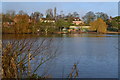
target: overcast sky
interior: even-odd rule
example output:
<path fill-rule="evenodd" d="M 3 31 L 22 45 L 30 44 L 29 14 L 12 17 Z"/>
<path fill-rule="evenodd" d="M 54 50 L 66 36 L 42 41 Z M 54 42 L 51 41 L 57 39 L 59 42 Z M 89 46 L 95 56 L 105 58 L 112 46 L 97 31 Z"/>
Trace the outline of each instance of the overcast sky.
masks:
<path fill-rule="evenodd" d="M 64 14 L 68 14 L 69 12 L 71 13 L 76 11 L 77 12 L 80 14 L 80 17 L 84 16 L 87 12 L 92 11 L 96 13 L 97 12 L 102 12 L 106 13 L 110 16 L 113 16 L 114 17 L 118 15 L 118 2 L 3 2 L 2 5 L 2 10 L 4 13 L 9 10 L 15 10 L 17 12 L 20 10 L 22 10 L 28 13 L 29 14 L 31 14 L 33 12 L 38 11 L 44 14 L 45 14 L 46 10 L 50 8 L 54 9 L 55 6 L 57 9 L 57 14 L 61 14 L 60 13 L 62 10 Z"/>

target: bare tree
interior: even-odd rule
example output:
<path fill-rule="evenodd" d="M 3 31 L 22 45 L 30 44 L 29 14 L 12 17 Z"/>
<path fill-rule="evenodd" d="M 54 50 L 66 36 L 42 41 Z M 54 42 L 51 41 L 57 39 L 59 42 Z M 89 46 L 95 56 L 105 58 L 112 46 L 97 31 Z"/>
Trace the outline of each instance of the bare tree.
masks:
<path fill-rule="evenodd" d="M 27 13 L 22 10 L 21 10 L 17 13 L 20 15 L 27 15 Z"/>
<path fill-rule="evenodd" d="M 77 12 L 73 12 L 73 17 L 79 17 L 79 14 Z"/>
<path fill-rule="evenodd" d="M 101 18 L 105 21 L 109 19 L 109 16 L 105 13 L 101 12 L 97 12 L 96 15 L 97 18 Z"/>
<path fill-rule="evenodd" d="M 53 18 L 53 10 L 52 9 L 48 9 L 47 11 L 46 9 L 46 18 Z"/>
<path fill-rule="evenodd" d="M 48 61 L 54 58 L 55 57 L 58 50 L 57 51 L 57 46 L 55 49 L 55 46 L 53 42 L 54 41 L 51 37 L 51 39 L 45 38 L 46 39 L 36 40 L 37 39 L 32 40 L 28 39 L 18 40 L 13 40 L 9 42 L 5 42 L 5 40 L 2 45 L 3 45 L 2 58 L 2 69 L 3 71 L 2 78 L 29 78 L 27 77 L 33 78 L 35 74 L 39 67 Z M 39 59 L 37 61 L 39 65 L 36 65 L 36 67 L 30 67 L 34 64 L 31 63 L 34 62 L 34 59 L 35 61 L 37 56 Z"/>
<path fill-rule="evenodd" d="M 9 10 L 6 12 L 6 16 L 9 16 L 13 18 L 16 14 L 14 10 Z"/>
<path fill-rule="evenodd" d="M 35 21 L 39 21 L 40 18 L 43 18 L 43 14 L 39 12 L 35 11 L 37 12 L 35 12 L 31 14 L 31 18 L 37 20 Z"/>
<path fill-rule="evenodd" d="M 82 17 L 83 19 L 86 23 L 87 24 L 88 24 L 93 21 L 95 20 L 96 16 L 94 13 L 95 12 L 90 11 L 89 12 L 85 14 L 86 15 Z"/>
<path fill-rule="evenodd" d="M 77 67 L 78 63 L 74 63 L 73 68 L 72 66 L 72 71 L 69 73 L 68 78 L 77 78 L 79 74 L 79 71 Z"/>

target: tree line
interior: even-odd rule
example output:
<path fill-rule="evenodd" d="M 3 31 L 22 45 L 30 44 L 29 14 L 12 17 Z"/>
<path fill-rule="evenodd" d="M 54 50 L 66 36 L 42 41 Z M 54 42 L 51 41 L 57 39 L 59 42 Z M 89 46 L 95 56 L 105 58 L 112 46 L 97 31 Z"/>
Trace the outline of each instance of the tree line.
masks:
<path fill-rule="evenodd" d="M 11 27 L 6 27 L 5 23 L 4 25 L 3 23 L 3 33 L 35 33 L 39 32 L 44 33 L 51 33 L 61 31 L 63 27 L 65 27 L 69 28 L 70 25 L 75 25 L 73 24 L 72 23 L 73 18 L 78 17 L 79 17 L 79 14 L 77 12 L 69 13 L 66 15 L 65 15 L 62 10 L 59 15 L 58 13 L 57 15 L 57 10 L 55 7 L 53 12 L 53 9 L 47 9 L 45 15 L 42 13 L 38 11 L 34 12 L 29 15 L 25 12 L 23 10 L 19 11 L 16 15 L 16 12 L 12 10 L 7 11 L 6 13 L 2 13 L 2 23 L 7 22 L 11 22 L 9 23 L 15 22 L 15 24 L 10 26 L 13 26 Z M 102 30 L 102 32 L 104 32 L 108 31 L 106 30 L 113 31 L 118 31 L 120 29 L 118 25 L 120 24 L 118 22 L 120 18 L 119 16 L 117 16 L 113 18 L 108 16 L 106 13 L 100 12 L 95 13 L 91 11 L 87 12 L 82 18 L 82 19 L 84 22 L 83 26 L 84 25 L 86 25 L 91 26 L 90 30 L 96 30 L 97 32 L 101 32 L 101 31 L 98 30 Z M 55 23 L 44 22 L 40 22 L 40 18 L 44 18 L 50 20 L 55 20 Z M 67 21 L 65 20 L 66 18 L 67 20 Z"/>

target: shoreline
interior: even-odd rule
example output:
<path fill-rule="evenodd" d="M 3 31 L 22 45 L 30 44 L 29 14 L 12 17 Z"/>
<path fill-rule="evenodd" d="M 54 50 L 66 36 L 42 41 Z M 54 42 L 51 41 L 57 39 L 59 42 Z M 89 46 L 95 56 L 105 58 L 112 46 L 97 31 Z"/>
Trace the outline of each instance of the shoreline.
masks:
<path fill-rule="evenodd" d="M 71 33 L 65 32 L 57 32 L 54 34 L 81 34 L 85 33 L 90 34 L 120 34 L 120 32 L 109 32 L 103 33 L 91 32 L 75 32 Z"/>
<path fill-rule="evenodd" d="M 81 34 L 85 33 L 90 34 L 120 34 L 120 32 L 111 32 L 107 31 L 109 32 L 103 33 L 91 32 L 71 32 L 73 33 L 65 32 L 59 32 L 47 33 L 1 33 L 2 35 L 5 34 Z"/>

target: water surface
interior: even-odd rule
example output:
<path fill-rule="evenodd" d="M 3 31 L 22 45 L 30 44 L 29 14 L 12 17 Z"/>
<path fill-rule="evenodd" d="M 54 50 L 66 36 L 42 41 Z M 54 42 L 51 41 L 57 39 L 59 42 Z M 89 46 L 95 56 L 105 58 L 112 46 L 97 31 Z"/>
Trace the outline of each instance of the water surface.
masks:
<path fill-rule="evenodd" d="M 49 70 L 46 72 L 50 75 L 55 78 L 67 77 L 68 75 L 71 71 L 72 67 L 74 63 L 78 63 L 77 68 L 78 66 L 79 73 L 79 77 L 82 78 L 117 78 L 118 76 L 118 49 L 117 51 L 118 45 L 118 35 L 108 34 L 70 34 L 52 35 L 33 35 L 29 34 L 23 35 L 5 34 L 3 36 L 3 41 L 7 41 L 15 39 L 20 40 L 26 38 L 31 40 L 37 37 L 38 40 L 45 38 L 49 38 L 53 37 L 56 41 L 54 42 L 59 45 L 57 46 L 60 46 L 58 56 L 51 61 L 46 66 Z M 42 71 L 43 73 L 45 69 L 46 68 L 42 67 L 36 72 L 39 74 L 41 74 Z"/>

